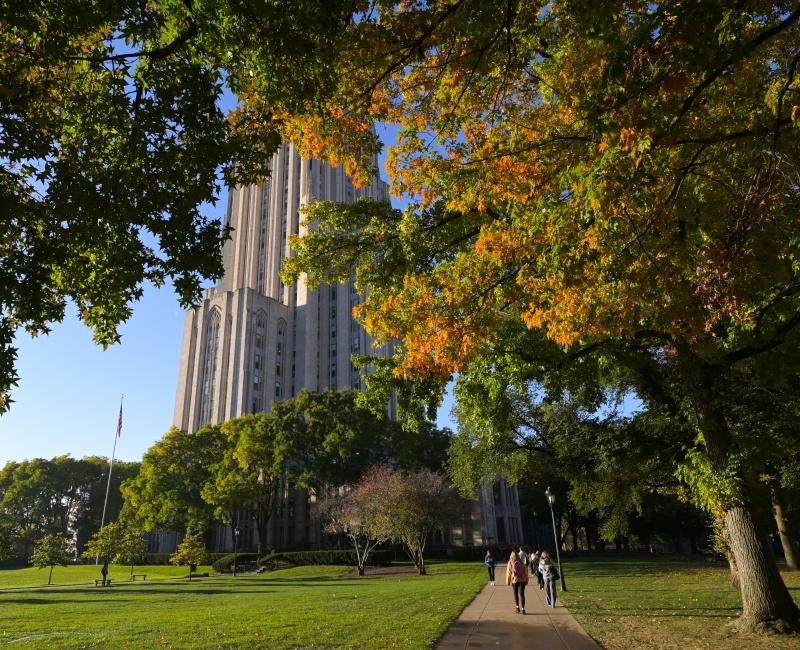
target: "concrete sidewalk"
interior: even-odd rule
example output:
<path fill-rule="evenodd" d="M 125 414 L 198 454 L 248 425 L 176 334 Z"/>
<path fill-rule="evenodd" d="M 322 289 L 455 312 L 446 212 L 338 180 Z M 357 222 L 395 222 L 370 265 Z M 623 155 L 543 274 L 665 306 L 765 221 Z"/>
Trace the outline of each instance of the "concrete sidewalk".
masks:
<path fill-rule="evenodd" d="M 554 610 L 546 606 L 544 594 L 534 581 L 526 590 L 526 615 L 515 613 L 512 588 L 504 585 L 491 586 L 487 585 L 465 609 L 460 616 L 450 627 L 436 646 L 437 650 L 458 650 L 493 647 L 507 649 L 576 650 L 599 650 L 598 644 L 589 637 L 565 607 L 558 603 Z"/>

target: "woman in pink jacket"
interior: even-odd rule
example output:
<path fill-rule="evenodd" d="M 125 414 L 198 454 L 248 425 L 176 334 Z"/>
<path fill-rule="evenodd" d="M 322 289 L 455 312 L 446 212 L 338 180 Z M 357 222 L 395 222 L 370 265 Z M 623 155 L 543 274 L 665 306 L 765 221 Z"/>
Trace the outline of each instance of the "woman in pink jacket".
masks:
<path fill-rule="evenodd" d="M 506 577 L 506 584 L 512 586 L 513 590 L 516 609 L 517 613 L 525 614 L 525 588 L 528 582 L 528 569 L 520 559 L 516 552 L 512 552 L 507 566 Z"/>

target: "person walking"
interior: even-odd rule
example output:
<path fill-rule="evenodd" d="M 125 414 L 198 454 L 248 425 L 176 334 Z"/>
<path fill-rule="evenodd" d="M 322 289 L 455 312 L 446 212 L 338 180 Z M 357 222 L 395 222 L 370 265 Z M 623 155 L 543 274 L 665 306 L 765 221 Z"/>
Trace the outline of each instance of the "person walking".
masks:
<path fill-rule="evenodd" d="M 488 571 L 490 585 L 493 586 L 495 585 L 495 560 L 492 554 L 491 549 L 487 549 L 487 550 L 484 562 L 487 567 Z"/>
<path fill-rule="evenodd" d="M 543 550 L 539 563 L 539 570 L 543 579 L 547 604 L 552 608 L 556 608 L 556 593 L 555 582 L 559 577 L 558 571 L 552 563 L 548 552 Z"/>
<path fill-rule="evenodd" d="M 526 550 L 527 547 L 521 546 L 518 553 L 518 556 L 521 562 L 527 566 L 529 565 L 530 556 Z"/>
<path fill-rule="evenodd" d="M 525 614 L 525 590 L 528 580 L 528 567 L 520 560 L 516 551 L 511 553 L 506 572 L 506 584 L 511 585 L 513 589 L 516 611 L 518 613 Z"/>
<path fill-rule="evenodd" d="M 107 578 L 108 574 L 108 565 L 109 563 L 107 559 L 103 563 L 101 570 L 102 580 L 102 586 L 107 586 L 108 580 Z"/>
<path fill-rule="evenodd" d="M 543 551 L 537 548 L 531 559 L 531 569 L 535 574 L 539 588 L 542 590 L 544 589 L 544 582 L 539 567 L 540 558 Z"/>

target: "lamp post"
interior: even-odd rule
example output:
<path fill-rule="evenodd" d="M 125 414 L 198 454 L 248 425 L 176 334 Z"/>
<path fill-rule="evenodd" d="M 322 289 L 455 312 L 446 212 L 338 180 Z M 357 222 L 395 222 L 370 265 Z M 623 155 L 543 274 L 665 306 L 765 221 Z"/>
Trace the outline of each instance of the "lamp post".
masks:
<path fill-rule="evenodd" d="M 538 529 L 537 516 L 537 512 L 533 509 L 532 514 L 534 526 L 534 534 L 535 544 L 536 548 L 534 550 L 536 551 L 540 549 L 539 540 Z"/>
<path fill-rule="evenodd" d="M 254 518 L 256 525 L 256 531 L 258 535 L 258 556 L 261 557 L 262 551 L 262 544 L 267 540 L 262 540 L 262 532 L 261 528 L 258 524 L 258 519 Z M 261 487 L 259 499 L 263 499 L 263 488 L 266 482 L 266 478 L 262 467 L 257 478 L 257 484 Z M 259 516 L 264 518 L 264 513 L 260 511 Z"/>
<path fill-rule="evenodd" d="M 555 494 L 551 491 L 549 485 L 545 493 L 549 505 L 551 510 L 551 515 L 553 528 L 554 540 L 556 551 L 559 575 L 560 575 L 561 588 L 565 593 L 567 590 L 565 580 L 560 558 L 559 545 L 559 539 L 556 526 L 553 507 L 555 502 Z"/>
<path fill-rule="evenodd" d="M 234 550 L 233 573 L 233 577 L 236 577 L 237 573 L 237 559 L 238 541 L 240 530 L 237 525 L 234 529 Z"/>

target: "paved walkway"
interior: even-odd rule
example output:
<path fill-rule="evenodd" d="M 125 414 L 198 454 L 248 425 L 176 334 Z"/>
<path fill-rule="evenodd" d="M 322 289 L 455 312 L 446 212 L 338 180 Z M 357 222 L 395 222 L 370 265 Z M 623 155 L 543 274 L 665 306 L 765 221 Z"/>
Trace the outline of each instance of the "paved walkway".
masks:
<path fill-rule="evenodd" d="M 437 650 L 459 650 L 483 648 L 561 650 L 599 650 L 598 644 L 589 637 L 566 608 L 559 603 L 554 610 L 546 606 L 543 593 L 534 582 L 526 590 L 526 615 L 516 614 L 511 586 L 499 585 L 493 587 L 488 584 L 465 609 L 460 616 L 450 627 L 437 645 Z"/>

